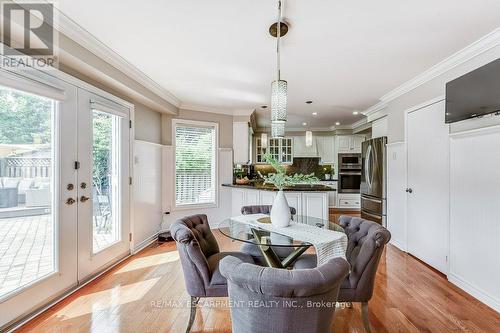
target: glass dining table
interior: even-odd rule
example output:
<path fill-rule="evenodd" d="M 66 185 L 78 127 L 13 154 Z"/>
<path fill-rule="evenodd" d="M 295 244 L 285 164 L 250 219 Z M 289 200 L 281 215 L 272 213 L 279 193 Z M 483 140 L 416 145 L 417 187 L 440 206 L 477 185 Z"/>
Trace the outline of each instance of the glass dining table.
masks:
<path fill-rule="evenodd" d="M 233 240 L 258 246 L 268 266 L 276 268 L 290 268 L 297 259 L 314 244 L 279 233 L 279 231 L 269 231 L 258 225 L 261 223 L 249 224 L 244 223 L 232 218 L 227 218 L 219 224 L 219 230 L 221 234 Z M 317 227 L 341 232 L 345 233 L 344 229 L 339 225 L 328 220 L 318 218 L 309 216 L 295 215 L 292 222 L 297 223 L 302 223 Z M 276 253 L 277 248 L 290 249 L 289 254 L 284 258 L 280 258 Z M 269 223 L 269 219 L 265 222 Z"/>

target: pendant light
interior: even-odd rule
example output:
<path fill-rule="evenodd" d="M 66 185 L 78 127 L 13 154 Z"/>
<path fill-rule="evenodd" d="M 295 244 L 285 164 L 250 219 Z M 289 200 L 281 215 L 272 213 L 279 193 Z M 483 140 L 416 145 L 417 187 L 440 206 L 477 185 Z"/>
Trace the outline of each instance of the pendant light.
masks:
<path fill-rule="evenodd" d="M 261 148 L 266 149 L 268 148 L 268 137 L 267 133 L 262 133 L 261 136 Z"/>
<path fill-rule="evenodd" d="M 312 147 L 313 143 L 313 138 L 312 131 L 306 131 L 305 134 L 305 143 L 306 147 Z"/>
<path fill-rule="evenodd" d="M 280 73 L 280 43 L 281 31 L 282 9 L 282 2 L 278 0 L 278 11 L 277 32 L 276 36 L 277 40 L 277 79 L 271 83 L 271 130 L 273 138 L 284 138 L 285 132 L 285 126 L 287 119 L 287 81 L 281 80 Z"/>

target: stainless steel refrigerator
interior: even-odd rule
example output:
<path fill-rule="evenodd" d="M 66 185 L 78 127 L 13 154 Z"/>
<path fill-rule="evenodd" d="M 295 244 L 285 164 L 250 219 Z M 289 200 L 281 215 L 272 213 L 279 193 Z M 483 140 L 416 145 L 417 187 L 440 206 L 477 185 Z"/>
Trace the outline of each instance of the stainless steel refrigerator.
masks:
<path fill-rule="evenodd" d="M 361 195 L 361 217 L 368 220 L 374 221 L 386 227 L 386 149 L 387 137 L 380 137 L 362 142 L 362 166 L 361 185 L 360 189 Z"/>

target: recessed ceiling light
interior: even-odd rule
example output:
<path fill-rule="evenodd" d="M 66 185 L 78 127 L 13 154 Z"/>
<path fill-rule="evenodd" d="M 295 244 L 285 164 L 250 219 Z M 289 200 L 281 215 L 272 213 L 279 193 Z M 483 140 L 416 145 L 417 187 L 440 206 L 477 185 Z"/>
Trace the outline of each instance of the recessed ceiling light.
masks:
<path fill-rule="evenodd" d="M 265 105 L 262 105 L 261 108 L 263 109 L 265 109 L 269 106 Z"/>
<path fill-rule="evenodd" d="M 336 122 L 335 125 L 338 126 L 340 125 L 340 122 Z"/>
<path fill-rule="evenodd" d="M 308 104 L 312 104 L 314 102 L 311 100 L 309 100 L 304 103 Z"/>
<path fill-rule="evenodd" d="M 307 126 L 307 123 L 305 122 L 302 123 L 303 126 Z"/>
<path fill-rule="evenodd" d="M 313 112 L 312 114 L 313 116 L 317 116 L 319 114 L 317 112 Z"/>
<path fill-rule="evenodd" d="M 353 115 L 357 115 L 360 113 L 357 111 L 353 111 Z"/>

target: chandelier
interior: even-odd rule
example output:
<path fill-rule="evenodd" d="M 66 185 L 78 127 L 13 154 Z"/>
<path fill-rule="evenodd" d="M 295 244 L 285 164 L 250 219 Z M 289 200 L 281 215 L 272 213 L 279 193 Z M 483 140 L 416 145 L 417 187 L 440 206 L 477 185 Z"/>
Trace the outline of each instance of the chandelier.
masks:
<path fill-rule="evenodd" d="M 280 75 L 280 37 L 287 33 L 281 29 L 284 27 L 288 29 L 287 25 L 282 26 L 282 2 L 278 0 L 278 20 L 276 26 L 277 50 L 277 79 L 271 83 L 271 134 L 273 138 L 284 138 L 285 132 L 285 126 L 287 119 L 287 81 L 281 80 Z M 270 27 L 272 31 L 274 25 Z M 273 31 L 270 32 L 274 37 Z"/>

